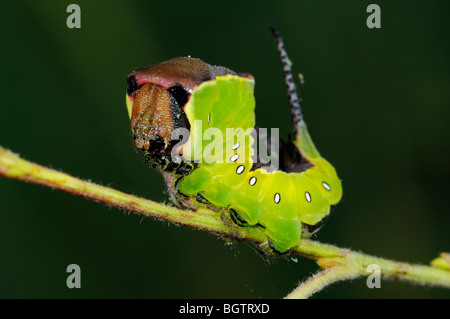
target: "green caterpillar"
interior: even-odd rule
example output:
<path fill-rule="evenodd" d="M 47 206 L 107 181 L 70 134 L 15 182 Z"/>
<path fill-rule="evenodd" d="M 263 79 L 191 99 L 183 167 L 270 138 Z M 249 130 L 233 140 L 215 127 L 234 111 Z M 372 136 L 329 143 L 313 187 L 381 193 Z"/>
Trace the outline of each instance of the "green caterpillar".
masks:
<path fill-rule="evenodd" d="M 204 206 L 229 215 L 232 221 L 239 226 L 263 226 L 268 237 L 267 243 L 273 253 L 284 254 L 298 244 L 302 237 L 308 237 L 319 229 L 328 217 L 332 208 L 341 200 L 342 186 L 333 166 L 320 156 L 310 137 L 304 122 L 288 57 L 282 40 L 275 29 L 271 29 L 277 41 L 284 69 L 294 128 L 293 138 L 283 145 L 275 158 L 281 163 L 275 171 L 260 161 L 260 154 L 256 146 L 259 139 L 255 134 L 254 95 L 254 78 L 248 73 L 238 73 L 223 67 L 210 65 L 192 57 L 180 57 L 155 65 L 136 70 L 127 77 L 127 106 L 136 147 L 145 151 L 145 159 L 162 172 L 173 200 L 181 207 L 194 210 Z M 270 149 L 274 152 L 272 143 L 262 142 Z"/>

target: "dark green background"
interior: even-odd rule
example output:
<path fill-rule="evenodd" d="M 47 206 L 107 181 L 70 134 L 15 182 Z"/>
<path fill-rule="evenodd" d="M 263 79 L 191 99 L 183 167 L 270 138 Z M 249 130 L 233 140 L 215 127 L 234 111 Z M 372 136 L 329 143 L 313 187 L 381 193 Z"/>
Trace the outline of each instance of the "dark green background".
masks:
<path fill-rule="evenodd" d="M 161 176 L 143 163 L 142 153 L 134 151 L 125 104 L 126 75 L 135 68 L 186 55 L 202 58 L 206 62 L 252 73 L 256 80 L 257 122 L 262 127 L 280 127 L 283 137 L 291 130 L 281 66 L 275 44 L 266 26 L 273 23 L 283 36 L 296 72 L 302 72 L 305 77 L 303 108 L 310 132 L 320 151 L 336 168 L 344 187 L 344 198 L 317 238 L 321 241 L 397 260 L 427 264 L 441 252 L 450 250 L 449 219 L 449 126 L 450 86 L 448 1 L 375 1 L 381 7 L 382 29 L 368 29 L 366 8 L 370 1 L 215 1 L 210 3 L 199 1 L 12 1 L 2 4 L 0 23 L 2 34 L 1 77 L 0 144 L 29 160 L 131 193 L 166 203 L 168 198 Z M 307 259 L 268 261 L 244 243 L 232 247 L 225 245 L 214 235 L 144 218 L 61 192 L 13 180 L 0 179 L 0 298 L 281 298 L 318 268 Z M 382 281 L 382 289 L 367 289 L 364 278 L 330 286 L 314 298 L 415 298 L 450 297 L 449 290 Z M 72 263 L 81 265 L 82 289 L 66 288 L 66 266 Z M 66 7 L 73 2 L 81 6 L 81 29 L 68 29 Z"/>

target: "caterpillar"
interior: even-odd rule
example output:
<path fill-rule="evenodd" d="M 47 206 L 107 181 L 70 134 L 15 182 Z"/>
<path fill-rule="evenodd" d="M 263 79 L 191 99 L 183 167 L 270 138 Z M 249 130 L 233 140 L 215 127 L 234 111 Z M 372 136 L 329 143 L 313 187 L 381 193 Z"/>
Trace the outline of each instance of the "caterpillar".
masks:
<path fill-rule="evenodd" d="M 290 63 L 283 41 L 275 29 L 270 29 L 276 40 L 283 68 L 294 129 L 289 139 L 279 148 L 261 134 L 255 124 L 254 77 L 248 73 L 238 73 L 221 66 L 210 65 L 197 58 L 179 57 L 154 65 L 138 69 L 130 73 L 127 79 L 126 101 L 135 147 L 145 152 L 144 159 L 162 173 L 173 201 L 180 207 L 196 210 L 200 207 L 207 207 L 227 215 L 233 223 L 241 227 L 263 227 L 267 236 L 266 246 L 270 252 L 280 255 L 289 252 L 291 248 L 299 244 L 301 238 L 306 238 L 318 231 L 342 197 L 342 185 L 333 166 L 320 155 L 309 134 L 303 117 Z M 279 163 L 278 167 L 272 168 L 263 161 L 257 144 L 265 146 Z"/>

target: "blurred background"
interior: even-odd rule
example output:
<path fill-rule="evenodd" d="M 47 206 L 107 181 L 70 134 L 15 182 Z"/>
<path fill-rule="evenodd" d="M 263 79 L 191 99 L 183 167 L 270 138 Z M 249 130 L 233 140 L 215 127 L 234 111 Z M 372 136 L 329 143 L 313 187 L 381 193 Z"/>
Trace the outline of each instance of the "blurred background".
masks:
<path fill-rule="evenodd" d="M 269 24 L 275 25 L 283 37 L 296 73 L 304 74 L 303 107 L 311 135 L 322 155 L 334 165 L 343 182 L 344 198 L 317 237 L 320 241 L 396 260 L 427 264 L 441 252 L 450 250 L 449 179 L 450 60 L 448 1 L 413 2 L 375 1 L 381 8 L 381 29 L 368 29 L 366 7 L 374 1 L 302 1 L 278 3 L 271 1 L 170 1 L 41 1 L 10 1 L 2 5 L 0 24 L 2 30 L 1 61 L 0 144 L 27 159 L 79 177 L 160 202 L 168 202 L 168 197 L 161 175 L 143 163 L 143 154 L 134 149 L 125 104 L 126 76 L 135 68 L 158 63 L 176 56 L 196 56 L 209 63 L 252 73 L 256 80 L 256 119 L 260 127 L 279 127 L 282 136 L 287 136 L 291 128 L 282 70 L 275 44 L 267 28 Z M 226 245 L 213 235 L 131 214 L 58 191 L 13 180 L 0 179 L 0 298 L 281 298 L 318 269 L 314 262 L 300 258 L 296 262 L 288 258 L 269 261 L 246 244 Z M 313 298 L 449 298 L 450 291 L 382 280 L 380 289 L 368 289 L 363 278 L 330 286 Z M 76 2 L 81 8 L 81 29 L 66 28 L 67 6 Z M 68 289 L 66 267 L 73 262 L 81 267 L 81 289 Z"/>

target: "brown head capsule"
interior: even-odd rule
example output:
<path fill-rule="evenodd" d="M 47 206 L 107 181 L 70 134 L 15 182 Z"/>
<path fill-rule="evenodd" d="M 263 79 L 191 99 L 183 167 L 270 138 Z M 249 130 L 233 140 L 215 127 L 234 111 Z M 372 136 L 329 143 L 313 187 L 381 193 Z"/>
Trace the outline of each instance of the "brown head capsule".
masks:
<path fill-rule="evenodd" d="M 187 57 L 178 57 L 159 64 L 134 70 L 127 78 L 127 105 L 134 137 L 134 141 L 137 148 L 149 152 L 152 157 L 159 157 L 163 155 L 168 155 L 176 141 L 172 140 L 172 132 L 178 128 L 190 129 L 190 124 L 184 112 L 184 108 L 193 90 L 203 82 L 215 79 L 216 76 L 236 73 L 226 68 L 218 66 L 212 66 L 199 59 Z"/>
<path fill-rule="evenodd" d="M 149 151 L 151 141 L 162 140 L 164 143 L 164 148 L 167 148 L 168 143 L 171 139 L 171 133 L 174 128 L 171 111 L 172 103 L 170 93 L 165 89 L 154 84 L 144 84 L 138 91 L 135 96 L 131 116 L 131 127 L 134 133 L 135 142 L 136 148 Z"/>

